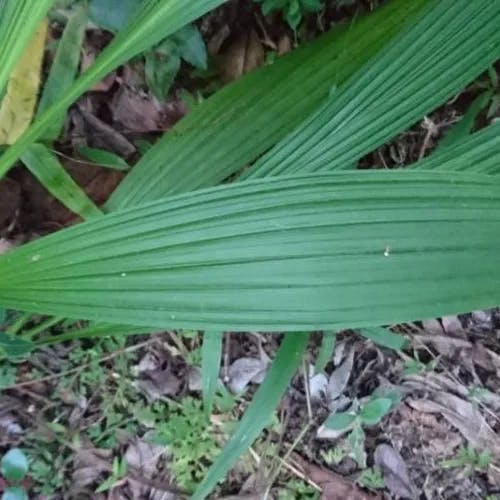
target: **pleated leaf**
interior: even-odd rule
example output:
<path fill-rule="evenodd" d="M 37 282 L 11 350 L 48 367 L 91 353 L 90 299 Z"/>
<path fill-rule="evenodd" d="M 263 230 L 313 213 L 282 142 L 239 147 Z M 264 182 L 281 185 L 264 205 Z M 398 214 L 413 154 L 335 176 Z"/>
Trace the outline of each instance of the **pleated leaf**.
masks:
<path fill-rule="evenodd" d="M 101 211 L 78 185 L 63 167 L 55 155 L 42 144 L 33 144 L 22 154 L 22 160 L 25 165 L 49 192 L 69 209 L 83 218 L 87 219 L 101 215 Z"/>
<path fill-rule="evenodd" d="M 459 143 L 448 146 L 444 146 L 435 151 L 432 155 L 422 160 L 411 165 L 410 168 L 415 169 L 450 171 L 463 171 L 488 174 L 496 174 L 500 173 L 500 122 L 497 122 L 471 135 Z"/>
<path fill-rule="evenodd" d="M 273 148 L 242 176 L 244 178 L 348 168 L 362 157 L 414 123 L 424 115 L 459 91 L 500 57 L 500 10 L 497 3 L 490 0 L 435 0 L 417 22 L 403 31 L 375 58 L 338 89 L 326 103 L 310 116 L 292 133 Z"/>
<path fill-rule="evenodd" d="M 204 409 L 208 416 L 212 413 L 214 397 L 216 392 L 220 369 L 223 332 L 217 331 L 208 331 L 203 334 L 202 353 L 202 372 Z"/>
<path fill-rule="evenodd" d="M 168 195 L 216 185 L 248 163 L 254 160 L 290 132 L 327 97 L 333 86 L 340 85 L 380 50 L 407 23 L 412 21 L 430 0 L 394 0 L 368 16 L 356 19 L 353 24 L 335 29 L 310 45 L 305 45 L 271 65 L 262 68 L 225 87 L 193 110 L 147 152 L 113 194 L 107 206 L 111 210 L 121 207 L 127 207 Z"/>
<path fill-rule="evenodd" d="M 65 92 L 55 104 L 45 111 L 14 145 L 9 148 L 0 158 L 0 179 L 20 156 L 27 146 L 42 136 L 55 120 L 58 121 L 67 108 L 87 90 L 118 66 L 152 46 L 159 41 L 210 10 L 225 2 L 227 0 L 201 0 L 191 1 L 165 0 L 144 0 L 138 13 L 127 27 L 123 29 L 103 51 L 92 66 Z M 0 44 L 0 62 L 5 48 Z M 47 1 L 34 0 L 29 4 L 38 3 L 47 3 Z M 28 18 L 32 15 L 27 13 Z"/>
<path fill-rule="evenodd" d="M 500 247 L 500 180 L 495 177 L 413 170 L 341 173 L 248 182 L 183 195 L 92 220 L 21 247 L 0 257 L 0 307 L 116 323 L 157 327 L 231 330 L 295 331 L 376 326 L 491 307 L 500 302 L 498 254 Z"/>

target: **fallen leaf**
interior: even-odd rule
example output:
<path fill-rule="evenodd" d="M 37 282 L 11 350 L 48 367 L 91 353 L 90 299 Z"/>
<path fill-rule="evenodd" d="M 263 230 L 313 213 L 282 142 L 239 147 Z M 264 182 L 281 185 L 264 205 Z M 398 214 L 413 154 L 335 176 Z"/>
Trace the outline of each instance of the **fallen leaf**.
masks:
<path fill-rule="evenodd" d="M 170 101 L 163 104 L 155 97 L 149 94 L 139 91 L 134 90 L 123 84 L 114 96 L 110 106 L 114 121 L 124 128 L 128 132 L 140 133 L 164 131 L 174 126 L 187 112 L 187 108 L 185 104 L 178 100 Z"/>
<path fill-rule="evenodd" d="M 329 406 L 342 394 L 347 386 L 352 371 L 354 358 L 354 353 L 353 349 L 350 349 L 341 365 L 336 368 L 332 373 L 328 381 L 327 394 Z"/>
<path fill-rule="evenodd" d="M 13 144 L 29 126 L 33 118 L 37 101 L 47 30 L 49 24 L 45 18 L 39 25 L 29 44 L 11 73 L 0 109 L 0 144 Z"/>
<path fill-rule="evenodd" d="M 262 65 L 265 59 L 265 53 L 262 45 L 255 31 L 251 30 L 238 36 L 225 52 L 221 59 L 220 71 L 222 76 L 223 81 L 227 83 L 235 80 L 239 78 L 243 75 Z"/>
<path fill-rule="evenodd" d="M 127 464 L 128 468 L 134 469 L 146 478 L 152 478 L 156 471 L 158 462 L 165 450 L 165 447 L 149 443 L 139 438 L 134 438 L 132 442 L 127 449 L 124 458 Z"/>
<path fill-rule="evenodd" d="M 240 394 L 251 382 L 258 383 L 262 382 L 268 367 L 268 362 L 262 359 L 247 357 L 243 357 L 238 359 L 229 366 L 228 373 L 229 380 L 228 385 L 229 389 L 235 394 Z"/>
<path fill-rule="evenodd" d="M 378 495 L 373 495 L 364 491 L 358 486 L 332 471 L 322 468 L 307 462 L 298 455 L 294 453 L 294 461 L 298 462 L 306 477 L 318 485 L 322 489 L 321 500 L 373 500 L 382 498 Z"/>
<path fill-rule="evenodd" d="M 328 383 L 328 379 L 324 373 L 318 373 L 316 374 L 310 375 L 309 382 L 309 390 L 311 401 L 315 402 L 319 401 L 324 398 L 325 394 L 327 393 Z"/>
<path fill-rule="evenodd" d="M 444 329 L 447 334 L 452 335 L 459 337 L 464 337 L 465 333 L 462 325 L 459 319 L 455 314 L 451 316 L 447 316 L 440 318 Z"/>
<path fill-rule="evenodd" d="M 189 367 L 187 375 L 188 379 L 188 389 L 191 391 L 201 391 L 203 386 L 201 370 L 196 366 Z"/>
<path fill-rule="evenodd" d="M 374 462 L 381 470 L 384 478 L 385 484 L 389 491 L 398 498 L 407 498 L 414 499 L 418 497 L 415 487 L 410 479 L 406 465 L 398 451 L 388 444 L 379 444 L 374 453 Z"/>
<path fill-rule="evenodd" d="M 422 323 L 423 328 L 426 332 L 437 335 L 442 335 L 444 332 L 443 328 L 439 320 L 435 319 L 429 319 L 427 320 L 423 320 Z"/>
<path fill-rule="evenodd" d="M 76 451 L 74 458 L 73 473 L 72 478 L 75 487 L 80 488 L 87 486 L 93 483 L 98 479 L 101 474 L 112 470 L 111 460 L 113 451 L 93 448 L 81 448 Z"/>

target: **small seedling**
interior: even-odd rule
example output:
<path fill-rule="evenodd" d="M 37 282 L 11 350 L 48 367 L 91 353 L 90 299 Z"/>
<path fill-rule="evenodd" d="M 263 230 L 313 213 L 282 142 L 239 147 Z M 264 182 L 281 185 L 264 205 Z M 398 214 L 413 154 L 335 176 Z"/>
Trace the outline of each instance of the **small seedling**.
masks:
<path fill-rule="evenodd" d="M 348 448 L 348 453 L 358 464 L 363 470 L 366 466 L 365 437 L 363 426 L 372 426 L 378 424 L 390 411 L 396 405 L 394 400 L 388 397 L 377 397 L 373 394 L 369 401 L 365 404 L 361 406 L 353 405 L 353 410 L 333 414 L 327 420 L 324 425 L 329 429 L 340 431 L 350 431 L 347 440 Z"/>
<path fill-rule="evenodd" d="M 322 0 L 254 0 L 258 3 L 262 4 L 261 8 L 264 15 L 267 15 L 272 12 L 277 11 L 282 11 L 285 18 L 290 27 L 294 30 L 297 28 L 301 21 L 304 14 L 312 12 L 318 12 L 323 8 L 323 4 Z"/>
<path fill-rule="evenodd" d="M 491 453 L 488 449 L 479 453 L 470 446 L 461 447 L 456 457 L 454 458 L 441 461 L 440 465 L 445 468 L 464 468 L 466 473 L 470 474 L 477 470 L 486 470 L 491 462 Z"/>
<path fill-rule="evenodd" d="M 113 488 L 120 480 L 126 476 L 127 472 L 127 464 L 125 459 L 115 458 L 113 462 L 112 471 L 111 476 L 107 479 L 97 488 L 96 493 L 101 493 L 109 490 Z"/>
<path fill-rule="evenodd" d="M 337 465 L 345 458 L 347 454 L 345 449 L 340 446 L 336 446 L 331 448 L 327 451 L 322 450 L 320 453 L 323 459 L 327 465 Z"/>
<path fill-rule="evenodd" d="M 357 480 L 357 483 L 361 485 L 362 487 L 373 490 L 381 489 L 385 487 L 385 482 L 380 469 L 376 468 L 368 468 L 363 470 Z"/>
<path fill-rule="evenodd" d="M 404 375 L 412 375 L 423 374 L 428 373 L 434 371 L 439 361 L 437 358 L 432 360 L 428 363 L 422 362 L 417 351 L 415 351 L 414 358 L 405 359 L 404 366 Z"/>
<path fill-rule="evenodd" d="M 7 482 L 9 486 L 4 492 L 2 496 L 2 500 L 23 500 L 28 498 L 25 489 L 20 484 L 26 476 L 29 468 L 29 463 L 27 458 L 23 451 L 18 448 L 13 448 L 6 453 L 0 462 L 0 471 L 1 475 Z"/>

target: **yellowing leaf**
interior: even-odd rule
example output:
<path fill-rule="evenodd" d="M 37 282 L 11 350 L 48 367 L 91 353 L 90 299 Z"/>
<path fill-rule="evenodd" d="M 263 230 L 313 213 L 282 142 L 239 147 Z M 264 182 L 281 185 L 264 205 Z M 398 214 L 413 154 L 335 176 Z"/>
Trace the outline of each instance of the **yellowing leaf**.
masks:
<path fill-rule="evenodd" d="M 15 67 L 9 79 L 5 96 L 0 107 L 0 144 L 13 144 L 29 126 L 33 118 L 36 105 L 40 80 L 41 67 L 43 59 L 45 39 L 48 25 L 47 20 L 42 20 L 33 38 Z"/>

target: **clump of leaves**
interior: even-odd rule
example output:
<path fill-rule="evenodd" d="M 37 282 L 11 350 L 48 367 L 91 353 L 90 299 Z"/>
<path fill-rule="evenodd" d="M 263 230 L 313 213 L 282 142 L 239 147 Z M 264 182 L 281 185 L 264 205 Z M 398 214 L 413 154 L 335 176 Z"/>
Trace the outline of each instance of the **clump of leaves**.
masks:
<path fill-rule="evenodd" d="M 326 428 L 336 431 L 350 431 L 347 437 L 346 443 L 347 447 L 347 454 L 357 462 L 360 468 L 365 469 L 366 465 L 365 438 L 365 433 L 362 426 L 371 426 L 376 425 L 389 413 L 396 403 L 395 399 L 390 397 L 378 397 L 375 393 L 365 404 L 360 406 L 355 402 L 352 409 L 348 411 L 335 413 L 330 416 L 324 424 Z"/>
<path fill-rule="evenodd" d="M 286 485 L 278 491 L 278 500 L 292 500 L 296 499 L 309 500 L 315 500 L 319 498 L 319 492 L 317 491 L 311 486 L 303 481 L 297 479 L 293 479 L 288 481 Z"/>
<path fill-rule="evenodd" d="M 185 26 L 175 34 L 167 38 L 161 42 L 154 48 L 145 54 L 145 71 L 146 81 L 150 89 L 158 99 L 163 100 L 168 93 L 181 67 L 181 60 L 183 60 L 198 70 L 205 70 L 207 67 L 207 52 L 205 44 L 196 26 L 191 24 Z"/>
<path fill-rule="evenodd" d="M 196 485 L 205 475 L 208 467 L 218 452 L 219 447 L 214 437 L 214 431 L 203 410 L 202 403 L 191 397 L 186 397 L 179 406 L 171 402 L 168 406 L 168 417 L 163 416 L 157 423 L 153 439 L 155 443 L 167 446 L 171 456 L 171 468 L 177 483 L 183 489 L 190 492 L 194 490 Z"/>
<path fill-rule="evenodd" d="M 456 457 L 441 461 L 440 466 L 447 468 L 461 468 L 465 469 L 466 473 L 470 474 L 477 470 L 483 470 L 487 469 L 491 462 L 491 451 L 486 450 L 479 452 L 469 446 L 460 448 Z"/>
<path fill-rule="evenodd" d="M 357 480 L 358 484 L 359 484 L 365 488 L 374 490 L 381 489 L 385 487 L 385 483 L 384 478 L 379 468 L 368 468 L 363 470 Z"/>
<path fill-rule="evenodd" d="M 295 30 L 300 23 L 304 14 L 312 12 L 318 12 L 323 8 L 323 4 L 322 0 L 254 0 L 257 2 L 262 4 L 261 8 L 264 15 L 268 15 L 270 13 L 276 11 L 282 11 L 285 18 L 290 27 Z"/>
<path fill-rule="evenodd" d="M 0 462 L 0 474 L 6 480 L 9 485 L 2 495 L 2 500 L 23 500 L 28 498 L 25 489 L 20 484 L 28 473 L 29 465 L 28 459 L 22 450 L 18 448 L 12 448 L 2 458 Z"/>

